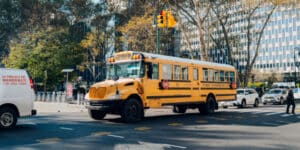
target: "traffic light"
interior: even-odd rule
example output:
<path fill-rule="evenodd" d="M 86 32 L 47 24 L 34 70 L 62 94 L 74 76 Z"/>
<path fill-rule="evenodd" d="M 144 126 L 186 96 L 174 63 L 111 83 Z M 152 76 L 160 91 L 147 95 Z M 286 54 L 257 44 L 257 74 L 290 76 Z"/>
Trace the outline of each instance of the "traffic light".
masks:
<path fill-rule="evenodd" d="M 163 11 L 161 11 L 159 15 L 157 17 L 157 26 L 160 28 L 164 28 L 166 25 L 166 13 L 163 9 Z"/>
<path fill-rule="evenodd" d="M 164 10 L 163 9 L 157 17 L 157 26 L 160 28 L 174 28 L 176 24 L 176 22 L 174 18 L 174 16 L 173 16 L 171 11 Z"/>
<path fill-rule="evenodd" d="M 167 11 L 167 16 L 166 14 L 167 18 L 167 27 L 170 28 L 174 28 L 176 24 L 176 22 L 174 16 L 173 16 L 171 11 Z"/>

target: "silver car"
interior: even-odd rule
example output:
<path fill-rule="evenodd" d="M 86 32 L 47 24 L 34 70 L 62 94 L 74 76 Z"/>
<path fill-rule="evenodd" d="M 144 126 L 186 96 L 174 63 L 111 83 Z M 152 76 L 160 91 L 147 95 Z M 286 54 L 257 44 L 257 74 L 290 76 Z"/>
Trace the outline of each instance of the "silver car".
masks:
<path fill-rule="evenodd" d="M 289 90 L 285 89 L 275 88 L 277 89 L 272 89 L 267 92 L 266 94 L 262 96 L 262 102 L 264 105 L 268 103 L 272 103 L 275 104 L 273 103 L 283 104 L 285 103 L 287 99 L 288 91 Z"/>

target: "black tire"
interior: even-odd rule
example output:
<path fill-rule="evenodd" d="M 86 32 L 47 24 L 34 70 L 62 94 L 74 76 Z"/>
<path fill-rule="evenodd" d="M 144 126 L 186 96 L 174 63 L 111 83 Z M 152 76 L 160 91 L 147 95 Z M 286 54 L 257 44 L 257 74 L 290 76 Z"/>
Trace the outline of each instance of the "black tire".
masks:
<path fill-rule="evenodd" d="M 98 110 L 89 110 L 89 113 L 90 117 L 94 119 L 95 120 L 101 120 L 106 116 L 106 112 Z"/>
<path fill-rule="evenodd" d="M 263 103 L 263 105 L 266 105 L 268 103 Z"/>
<path fill-rule="evenodd" d="M 137 122 L 141 120 L 144 116 L 144 111 L 142 107 L 142 104 L 135 98 L 130 98 L 124 102 L 123 107 L 121 112 L 121 116 L 123 121 L 129 123 Z"/>
<path fill-rule="evenodd" d="M 227 106 L 223 106 L 224 109 L 227 109 L 229 107 Z"/>
<path fill-rule="evenodd" d="M 255 99 L 255 102 L 253 106 L 256 107 L 260 106 L 259 105 L 259 103 L 258 99 Z"/>
<path fill-rule="evenodd" d="M 243 99 L 241 105 L 239 105 L 239 108 L 245 108 L 247 104 L 246 105 L 246 101 L 247 100 Z"/>
<path fill-rule="evenodd" d="M 13 109 L 9 107 L 4 107 L 6 108 L 1 108 L 0 113 L 0 128 L 5 129 L 7 129 L 15 127 L 17 122 L 17 114 L 16 110 Z"/>
<path fill-rule="evenodd" d="M 176 113 L 185 113 L 187 109 L 187 107 L 183 105 L 174 105 L 173 108 L 173 112 Z"/>
<path fill-rule="evenodd" d="M 282 105 L 284 104 L 284 100 L 282 96 L 280 99 L 280 100 L 279 104 Z"/>
<path fill-rule="evenodd" d="M 215 112 L 216 104 L 213 96 L 209 96 L 207 99 L 206 103 L 204 104 L 200 104 L 199 108 L 198 108 L 200 113 L 203 114 L 207 115 Z"/>

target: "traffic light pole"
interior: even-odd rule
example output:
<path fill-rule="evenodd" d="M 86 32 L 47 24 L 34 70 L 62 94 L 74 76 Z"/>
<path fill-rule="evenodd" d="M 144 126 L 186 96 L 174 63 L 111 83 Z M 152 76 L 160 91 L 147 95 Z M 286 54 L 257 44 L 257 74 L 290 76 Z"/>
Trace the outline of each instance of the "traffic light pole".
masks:
<path fill-rule="evenodd" d="M 158 15 L 159 9 L 160 0 L 158 0 L 157 3 L 156 11 L 154 19 L 155 19 L 156 27 L 156 54 L 159 54 L 160 48 L 160 31 L 158 25 L 158 23 L 156 17 Z"/>

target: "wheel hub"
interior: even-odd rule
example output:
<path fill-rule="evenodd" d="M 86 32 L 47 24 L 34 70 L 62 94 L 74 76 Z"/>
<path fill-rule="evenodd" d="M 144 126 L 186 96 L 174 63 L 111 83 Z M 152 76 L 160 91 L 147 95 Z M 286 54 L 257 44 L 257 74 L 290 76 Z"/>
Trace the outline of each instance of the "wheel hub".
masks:
<path fill-rule="evenodd" d="M 0 121 L 1 125 L 6 126 L 4 127 L 8 127 L 13 124 L 13 115 L 10 113 L 3 113 L 0 118 Z"/>

